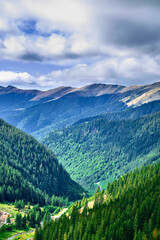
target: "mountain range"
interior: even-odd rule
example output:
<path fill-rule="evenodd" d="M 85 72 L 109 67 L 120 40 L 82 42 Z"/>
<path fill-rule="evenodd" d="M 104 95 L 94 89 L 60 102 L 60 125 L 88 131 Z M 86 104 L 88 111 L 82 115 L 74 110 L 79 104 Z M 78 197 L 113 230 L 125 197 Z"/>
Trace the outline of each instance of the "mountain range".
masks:
<path fill-rule="evenodd" d="M 151 163 L 159 160 L 160 151 L 158 143 L 160 131 L 159 126 L 159 120 L 160 102 L 160 81 L 151 85 L 135 86 L 128 86 L 97 84 L 88 85 L 80 88 L 62 87 L 46 91 L 34 90 L 24 90 L 16 88 L 12 86 L 4 87 L 0 87 L 0 116 L 8 122 L 17 127 L 34 136 L 51 149 L 58 157 L 58 159 L 67 170 L 73 179 L 91 192 L 95 191 L 98 182 L 105 189 L 107 182 L 118 178 L 125 173 L 150 162 Z"/>
<path fill-rule="evenodd" d="M 136 107 L 149 102 L 157 100 L 160 100 L 160 82 L 158 82 L 150 85 L 136 86 L 127 86 L 99 84 L 94 84 L 79 88 L 65 87 L 61 87 L 47 91 L 31 90 L 24 90 L 16 88 L 12 86 L 4 87 L 0 87 L 0 117 L 2 118 L 11 124 L 40 139 L 47 135 L 50 131 L 71 125 L 81 119 L 98 115 L 103 113 L 119 111 Z"/>

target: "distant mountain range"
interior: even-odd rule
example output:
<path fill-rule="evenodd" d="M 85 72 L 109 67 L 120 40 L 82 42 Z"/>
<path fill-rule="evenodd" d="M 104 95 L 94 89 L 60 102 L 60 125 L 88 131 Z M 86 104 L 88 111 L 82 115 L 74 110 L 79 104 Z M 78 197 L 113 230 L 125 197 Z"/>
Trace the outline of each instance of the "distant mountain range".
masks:
<path fill-rule="evenodd" d="M 160 82 L 158 82 L 150 85 L 138 86 L 131 86 L 129 87 L 117 85 L 93 84 L 81 88 L 61 87 L 47 91 L 31 90 L 24 90 L 16 88 L 12 86 L 4 87 L 0 87 L 0 117 L 8 122 L 30 134 L 34 135 L 37 138 L 41 138 L 48 134 L 51 130 L 63 128 L 73 124 L 81 119 L 95 116 L 103 113 L 120 111 L 142 105 L 142 104 L 151 102 L 156 100 L 160 100 Z"/>

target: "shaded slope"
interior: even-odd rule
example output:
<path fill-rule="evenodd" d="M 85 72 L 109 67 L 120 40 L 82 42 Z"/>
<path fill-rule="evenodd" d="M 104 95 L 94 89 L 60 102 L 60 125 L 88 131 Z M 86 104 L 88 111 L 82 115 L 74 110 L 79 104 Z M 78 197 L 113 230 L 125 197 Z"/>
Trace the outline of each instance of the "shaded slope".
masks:
<path fill-rule="evenodd" d="M 52 130 L 62 128 L 72 124 L 79 119 L 83 117 L 89 116 L 93 116 L 105 111 L 108 109 L 108 111 L 113 111 L 116 109 L 120 110 L 125 108 L 125 106 L 122 102 L 116 101 L 112 101 L 112 96 L 108 95 L 105 95 L 97 97 L 89 97 L 73 96 L 68 95 L 59 99 L 29 108 L 23 111 L 19 114 L 12 115 L 12 117 L 9 121 L 14 124 L 19 128 L 21 128 L 28 133 L 32 133 L 36 137 L 40 136 L 41 137 L 47 134 Z"/>
<path fill-rule="evenodd" d="M 78 124 L 86 122 L 88 122 L 92 121 L 96 119 L 101 119 L 116 120 L 131 119 L 135 119 L 141 117 L 145 115 L 154 114 L 152 113 L 160 112 L 160 100 L 156 100 L 158 101 L 153 101 L 134 108 L 130 108 L 126 110 L 123 110 L 119 112 L 106 113 L 92 117 L 81 119 L 75 123 L 74 123 L 75 125 Z"/>
<path fill-rule="evenodd" d="M 100 119 L 80 124 L 60 130 L 51 132 L 43 141 L 49 148 L 53 149 L 69 173 L 71 174 L 72 178 L 90 190 L 94 190 L 98 186 L 94 184 L 101 181 L 101 186 L 106 186 L 107 182 L 116 179 L 123 174 L 149 162 L 149 163 L 160 160 L 160 113 L 147 116 L 134 120 L 110 121 L 106 119 Z"/>
<path fill-rule="evenodd" d="M 1 186 L 7 187 L 12 195 L 12 191 L 16 191 L 17 187 L 23 182 L 29 185 L 33 188 L 38 189 L 45 195 L 46 192 L 50 198 L 53 194 L 59 196 L 69 197 L 70 200 L 75 199 L 81 197 L 83 190 L 78 184 L 71 180 L 69 175 L 58 162 L 56 158 L 51 151 L 50 151 L 44 146 L 36 141 L 33 137 L 29 136 L 23 132 L 10 125 L 6 123 L 2 120 L 0 120 L 0 151 L 1 173 L 1 180 L 0 182 Z M 6 173 L 6 166 L 8 166 L 8 172 L 10 168 L 11 174 Z M 21 182 L 16 181 L 16 178 L 21 180 Z M 24 186 L 23 191 L 27 191 Z M 23 195 L 23 192 L 20 192 L 20 195 Z M 15 174 L 15 180 L 14 177 L 13 171 Z M 13 187 L 11 190 L 9 186 Z M 4 177 L 7 176 L 7 178 Z"/>

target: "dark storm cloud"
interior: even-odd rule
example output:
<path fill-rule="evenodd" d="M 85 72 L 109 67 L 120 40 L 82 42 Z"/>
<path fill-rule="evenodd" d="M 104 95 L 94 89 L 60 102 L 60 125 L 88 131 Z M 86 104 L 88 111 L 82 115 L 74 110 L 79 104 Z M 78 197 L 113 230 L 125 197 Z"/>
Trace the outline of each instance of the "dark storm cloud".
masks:
<path fill-rule="evenodd" d="M 29 61 L 33 61 L 42 62 L 44 59 L 45 58 L 35 53 L 25 53 L 24 55 L 20 56 L 21 61 L 22 60 Z"/>
<path fill-rule="evenodd" d="M 94 3 L 97 7 L 98 6 L 102 5 L 104 7 L 102 8 L 109 7 L 110 5 L 114 6 L 114 8 L 121 6 L 134 7 L 146 6 L 147 5 L 151 7 L 160 7 L 160 1 L 158 0 L 132 0 L 134 1 L 130 0 L 101 0 L 98 2 L 99 1 L 95 2 Z M 93 0 L 88 0 L 86 1 L 90 3 L 90 4 L 94 4 L 93 3 Z"/>
<path fill-rule="evenodd" d="M 90 50 L 79 54 L 74 53 L 70 51 L 68 51 L 65 53 L 64 54 L 62 57 L 63 58 L 70 59 L 74 59 L 72 60 L 76 59 L 87 58 L 98 57 L 99 55 L 103 56 L 107 56 L 106 57 L 110 55 L 103 53 L 100 54 L 99 51 L 97 51 L 93 49 L 94 50 Z"/>
<path fill-rule="evenodd" d="M 133 1 L 129 0 L 120 0 L 122 1 L 116 0 L 112 1 L 108 0 L 104 1 L 102 0 L 94 6 L 94 10 L 93 12 L 95 16 L 95 30 L 99 31 L 99 36 L 105 45 L 111 45 L 116 48 L 118 44 L 118 46 L 132 48 L 132 46 L 134 51 L 136 47 L 139 52 L 141 49 L 145 50 L 144 46 L 149 46 L 145 49 L 148 51 L 151 46 L 157 48 L 157 45 L 160 40 L 160 30 L 159 32 L 160 26 L 160 1 L 136 0 Z"/>
<path fill-rule="evenodd" d="M 131 47 L 139 46 L 156 43 L 160 40 L 160 32 L 158 28 L 153 26 L 153 27 L 148 26 L 143 24 L 131 21 L 126 19 L 122 19 L 118 18 L 119 19 L 113 19 L 111 23 L 110 22 L 110 27 L 106 29 L 106 32 L 104 29 L 105 36 L 104 34 L 104 39 L 106 39 L 106 41 L 110 41 L 112 43 L 123 45 Z"/>

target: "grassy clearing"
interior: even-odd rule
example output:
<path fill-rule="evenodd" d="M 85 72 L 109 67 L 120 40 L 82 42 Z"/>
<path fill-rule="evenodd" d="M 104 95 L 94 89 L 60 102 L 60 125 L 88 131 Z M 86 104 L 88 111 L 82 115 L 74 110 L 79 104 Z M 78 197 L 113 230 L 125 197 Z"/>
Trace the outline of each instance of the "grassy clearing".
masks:
<path fill-rule="evenodd" d="M 0 204 L 0 211 L 3 211 L 8 213 L 11 214 L 12 218 L 13 217 L 18 213 L 18 209 L 15 208 L 13 204 L 5 203 L 7 204 L 1 203 Z"/>
<path fill-rule="evenodd" d="M 3 240 L 7 239 L 7 238 L 11 237 L 16 234 L 23 232 L 24 232 L 24 230 L 22 231 L 14 229 L 15 230 L 9 231 L 0 231 L 0 239 Z"/>
<path fill-rule="evenodd" d="M 17 238 L 16 237 L 13 239 L 23 239 L 24 238 L 20 238 L 20 237 L 24 235 L 29 236 L 31 235 L 31 238 L 33 234 L 34 236 L 34 233 L 29 232 L 35 229 L 27 227 L 26 229 L 21 229 L 23 230 L 14 228 L 13 227 L 12 231 L 1 231 L 0 229 L 0 240 L 4 240 L 15 235 L 21 233 L 25 233 L 21 235 L 20 234 L 19 238 L 18 237 L 17 235 Z"/>
<path fill-rule="evenodd" d="M 14 238 L 13 240 L 26 240 L 26 239 L 34 237 L 34 232 L 30 233 L 25 233 L 21 235 Z"/>

